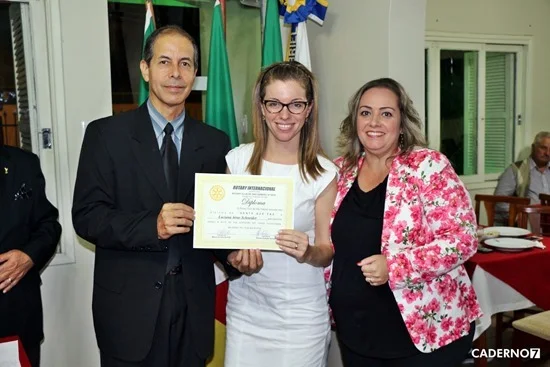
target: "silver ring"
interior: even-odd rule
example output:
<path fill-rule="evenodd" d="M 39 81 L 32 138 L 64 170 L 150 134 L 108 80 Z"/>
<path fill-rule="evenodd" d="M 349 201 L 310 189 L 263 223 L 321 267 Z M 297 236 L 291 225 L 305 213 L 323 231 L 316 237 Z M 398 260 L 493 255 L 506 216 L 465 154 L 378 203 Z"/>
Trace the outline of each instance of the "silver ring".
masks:
<path fill-rule="evenodd" d="M 8 283 L 11 283 L 12 282 L 12 278 L 10 277 L 7 279 Z"/>
<path fill-rule="evenodd" d="M 295 249 L 298 249 L 298 244 L 296 244 L 295 247 Z"/>

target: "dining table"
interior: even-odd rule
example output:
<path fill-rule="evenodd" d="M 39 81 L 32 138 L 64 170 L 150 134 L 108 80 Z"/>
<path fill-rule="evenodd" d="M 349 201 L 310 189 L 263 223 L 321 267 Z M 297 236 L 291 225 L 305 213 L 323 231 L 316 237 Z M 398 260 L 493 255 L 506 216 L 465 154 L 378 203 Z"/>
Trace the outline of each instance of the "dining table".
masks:
<path fill-rule="evenodd" d="M 519 250 L 492 248 L 485 246 L 481 243 L 480 249 L 488 252 L 479 251 L 464 264 L 472 281 L 483 315 L 476 322 L 476 329 L 474 337 L 474 348 L 483 349 L 488 349 L 486 331 L 491 325 L 491 317 L 497 313 L 520 310 L 535 306 L 545 310 L 550 310 L 550 237 L 528 238 L 536 241 L 538 247 Z M 474 366 L 487 366 L 487 358 L 479 358 L 474 360 Z"/>

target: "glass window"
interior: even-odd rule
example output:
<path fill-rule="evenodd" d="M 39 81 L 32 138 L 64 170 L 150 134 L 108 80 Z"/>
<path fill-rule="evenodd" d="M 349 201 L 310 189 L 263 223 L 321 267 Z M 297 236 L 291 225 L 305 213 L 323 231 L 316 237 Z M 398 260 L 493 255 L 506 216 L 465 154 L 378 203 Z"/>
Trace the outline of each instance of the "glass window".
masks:
<path fill-rule="evenodd" d="M 524 51 L 522 46 L 453 43 L 449 42 L 431 42 L 426 48 L 426 101 L 427 107 L 426 130 L 432 148 L 438 149 L 448 157 L 458 175 L 477 177 L 474 181 L 494 180 L 514 160 L 515 116 L 520 114 L 517 107 L 521 105 L 521 100 L 518 96 L 518 59 Z"/>
<path fill-rule="evenodd" d="M 0 128 L 6 145 L 21 147 L 29 151 L 33 150 L 32 141 L 30 109 L 33 96 L 27 85 L 27 68 L 25 62 L 25 39 L 23 33 L 23 18 L 21 12 L 21 3 L 0 3 L 0 52 L 0 97 Z"/>
<path fill-rule="evenodd" d="M 477 86 L 478 82 L 477 69 L 478 56 L 477 52 L 448 50 L 441 50 L 440 57 L 440 149 L 450 160 L 459 175 L 469 175 L 477 173 L 477 121 L 478 117 L 477 104 Z"/>

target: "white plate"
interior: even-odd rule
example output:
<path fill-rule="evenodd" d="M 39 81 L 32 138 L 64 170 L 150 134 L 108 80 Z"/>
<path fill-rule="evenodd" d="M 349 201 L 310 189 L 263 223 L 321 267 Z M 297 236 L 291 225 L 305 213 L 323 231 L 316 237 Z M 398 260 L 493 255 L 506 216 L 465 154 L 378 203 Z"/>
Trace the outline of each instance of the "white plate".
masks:
<path fill-rule="evenodd" d="M 512 238 L 496 238 L 492 239 L 485 240 L 486 245 L 497 249 L 502 251 L 506 251 L 513 252 L 525 250 L 536 246 L 536 242 L 524 239 Z"/>
<path fill-rule="evenodd" d="M 493 232 L 498 232 L 499 236 L 508 237 L 516 237 L 528 235 L 531 233 L 529 230 L 523 228 L 511 227 L 502 226 L 498 227 L 487 227 L 483 229 L 484 233 Z"/>

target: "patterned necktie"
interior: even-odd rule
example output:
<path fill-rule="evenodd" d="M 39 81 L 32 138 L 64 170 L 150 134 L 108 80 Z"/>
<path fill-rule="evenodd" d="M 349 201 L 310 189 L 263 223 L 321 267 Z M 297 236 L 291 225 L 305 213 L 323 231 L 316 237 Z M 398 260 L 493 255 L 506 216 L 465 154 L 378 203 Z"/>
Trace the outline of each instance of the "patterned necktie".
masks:
<path fill-rule="evenodd" d="M 165 177 L 171 196 L 171 201 L 176 201 L 177 195 L 177 187 L 179 166 L 176 146 L 172 138 L 172 134 L 174 130 L 172 123 L 168 123 L 164 129 L 164 133 L 165 133 L 161 147 L 161 152 Z"/>

